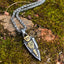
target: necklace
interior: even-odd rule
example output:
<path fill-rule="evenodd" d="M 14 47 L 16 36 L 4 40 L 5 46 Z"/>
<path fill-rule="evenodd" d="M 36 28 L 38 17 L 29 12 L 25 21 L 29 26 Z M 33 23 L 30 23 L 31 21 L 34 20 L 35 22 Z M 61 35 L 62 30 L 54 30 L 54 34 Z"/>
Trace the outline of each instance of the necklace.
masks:
<path fill-rule="evenodd" d="M 40 53 L 38 47 L 38 46 L 34 38 L 28 35 L 26 32 L 27 27 L 26 26 L 22 21 L 19 16 L 19 13 L 26 10 L 33 8 L 42 4 L 46 1 L 44 0 L 39 0 L 39 1 L 25 5 L 23 5 L 23 6 L 16 9 L 13 13 L 12 18 L 11 16 L 11 20 L 13 24 L 13 25 L 17 31 L 17 32 L 22 33 L 23 39 L 23 41 L 25 45 L 28 50 L 34 57 L 40 61 L 41 61 Z M 14 18 L 16 17 L 18 21 L 22 24 L 24 28 L 23 29 L 19 29 L 16 25 L 15 21 L 14 23 Z"/>

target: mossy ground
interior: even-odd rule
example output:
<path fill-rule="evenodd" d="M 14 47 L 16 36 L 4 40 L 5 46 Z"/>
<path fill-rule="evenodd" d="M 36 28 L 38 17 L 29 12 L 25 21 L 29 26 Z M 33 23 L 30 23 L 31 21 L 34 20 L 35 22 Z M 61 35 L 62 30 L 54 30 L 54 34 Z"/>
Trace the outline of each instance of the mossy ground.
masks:
<path fill-rule="evenodd" d="M 55 64 L 58 54 L 58 53 L 62 51 L 64 54 L 64 4 L 63 6 L 64 2 L 63 0 L 46 0 L 46 2 L 40 6 L 37 7 L 30 10 L 26 11 L 26 13 L 24 14 L 26 18 L 29 14 L 32 18 L 33 19 L 31 19 L 34 23 L 42 26 L 42 27 L 50 29 L 55 34 L 53 35 L 57 35 L 57 37 L 53 42 L 49 42 L 43 41 L 42 40 L 39 42 L 38 42 L 40 53 L 41 51 L 41 57 L 42 61 L 41 62 L 36 60 L 32 55 L 31 57 L 31 55 L 26 49 L 22 42 L 22 37 L 18 35 L 15 37 L 10 36 L 7 34 L 8 32 L 6 29 L 5 31 L 1 25 L 0 26 L 0 61 L 2 61 L 0 64 L 43 64 L 48 60 L 46 59 L 51 58 L 50 62 L 47 62 L 47 64 Z M 1 5 L 0 6 L 0 11 L 2 11 L 6 9 L 6 7 L 7 6 L 14 2 L 18 1 L 20 0 L 9 0 L 11 1 L 5 0 L 7 1 L 3 0 L 4 1 L 0 0 Z M 9 13 L 12 14 L 13 10 L 22 5 L 24 4 L 17 4 L 19 5 L 15 5 L 8 10 Z M 40 17 L 35 17 L 34 14 L 38 14 L 39 16 Z M 4 6 L 4 2 L 6 2 L 6 5 L 5 4 Z M 6 35 L 3 34 L 6 33 Z M 23 0 L 25 1 L 27 1 L 25 0 Z M 29 0 L 27 0 L 28 2 Z M 31 0 L 29 1 L 33 1 Z"/>

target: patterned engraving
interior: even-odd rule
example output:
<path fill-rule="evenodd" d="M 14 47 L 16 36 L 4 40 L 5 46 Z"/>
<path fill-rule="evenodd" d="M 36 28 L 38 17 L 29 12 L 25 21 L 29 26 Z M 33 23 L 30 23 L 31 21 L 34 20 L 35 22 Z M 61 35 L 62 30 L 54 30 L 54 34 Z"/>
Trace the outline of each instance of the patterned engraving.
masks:
<path fill-rule="evenodd" d="M 34 49 L 34 44 L 32 40 L 28 42 L 28 47 L 32 49 Z"/>
<path fill-rule="evenodd" d="M 30 36 L 28 35 L 25 37 L 24 38 L 25 41 L 29 41 L 30 40 Z"/>
<path fill-rule="evenodd" d="M 33 49 L 33 53 L 34 52 L 37 57 L 38 55 L 36 49 Z"/>

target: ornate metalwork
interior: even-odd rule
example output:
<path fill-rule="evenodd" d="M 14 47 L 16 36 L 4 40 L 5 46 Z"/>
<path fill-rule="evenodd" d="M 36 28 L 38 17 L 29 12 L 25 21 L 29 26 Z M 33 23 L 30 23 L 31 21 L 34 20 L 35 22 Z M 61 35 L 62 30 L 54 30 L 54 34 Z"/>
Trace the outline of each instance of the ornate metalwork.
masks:
<path fill-rule="evenodd" d="M 39 49 L 38 51 L 38 46 L 35 40 L 35 39 L 30 36 L 30 40 L 29 41 L 23 40 L 24 43 L 26 47 L 32 55 L 40 61 L 41 61 L 40 54 Z"/>
<path fill-rule="evenodd" d="M 39 0 L 39 1 L 25 5 L 21 7 L 20 7 L 14 11 L 12 16 L 11 19 L 12 22 L 17 31 L 17 32 L 22 33 L 24 40 L 23 41 L 26 47 L 32 55 L 36 58 L 41 61 L 40 54 L 37 43 L 36 42 L 34 38 L 26 34 L 28 33 L 24 32 L 26 31 L 26 26 L 22 21 L 19 16 L 19 13 L 26 10 L 33 8 L 42 4 L 46 1 L 44 0 Z M 16 22 L 15 24 L 14 20 L 15 16 L 23 26 L 24 28 L 20 30 L 19 29 L 16 25 Z"/>

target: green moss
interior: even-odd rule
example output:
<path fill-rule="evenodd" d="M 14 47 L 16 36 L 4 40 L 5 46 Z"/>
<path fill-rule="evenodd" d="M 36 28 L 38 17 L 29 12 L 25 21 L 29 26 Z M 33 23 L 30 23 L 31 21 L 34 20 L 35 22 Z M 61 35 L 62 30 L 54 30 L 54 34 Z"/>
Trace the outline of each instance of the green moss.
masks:
<path fill-rule="evenodd" d="M 0 39 L 0 62 L 1 61 L 3 62 L 0 64 L 33 64 L 31 63 L 38 64 L 43 63 L 43 64 L 47 61 L 47 57 L 51 58 L 51 62 L 47 64 L 55 64 L 55 60 L 57 59 L 57 56 L 60 51 L 63 51 L 64 54 L 64 39 L 63 41 L 64 33 L 64 4 L 63 6 L 64 2 L 63 0 L 46 0 L 46 2 L 40 6 L 37 7 L 33 9 L 26 11 L 25 16 L 26 17 L 29 15 L 31 15 L 33 23 L 40 25 L 45 28 L 47 28 L 51 30 L 52 30 L 53 33 L 59 37 L 60 38 L 56 38 L 53 42 L 54 43 L 50 42 L 42 41 L 42 40 L 39 42 L 38 42 L 40 53 L 41 51 L 41 55 L 42 61 L 40 62 L 38 61 L 32 56 L 31 55 L 26 49 L 22 42 L 22 37 L 18 35 L 16 37 L 12 37 L 8 35 L 8 30 L 7 32 L 7 30 L 3 30 L 5 29 L 0 25 L 0 38 L 3 37 L 7 37 L 6 38 L 6 40 L 2 39 Z M 0 9 L 1 11 L 6 9 L 6 7 L 14 2 L 20 1 L 22 0 L 10 0 L 10 1 L 8 0 L 4 1 L 6 0 L 1 1 L 3 0 L 0 0 Z M 13 11 L 17 8 L 25 4 L 19 4 L 12 6 L 8 11 L 11 15 Z M 38 14 L 39 16 L 38 18 L 34 16 L 34 14 Z M 23 0 L 25 1 L 29 1 L 34 2 L 31 0 Z M 5 32 L 7 35 L 5 36 L 4 35 Z M 6 4 L 3 3 L 6 2 Z"/>

